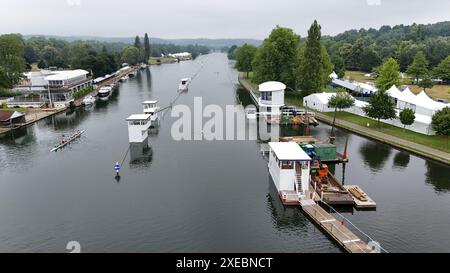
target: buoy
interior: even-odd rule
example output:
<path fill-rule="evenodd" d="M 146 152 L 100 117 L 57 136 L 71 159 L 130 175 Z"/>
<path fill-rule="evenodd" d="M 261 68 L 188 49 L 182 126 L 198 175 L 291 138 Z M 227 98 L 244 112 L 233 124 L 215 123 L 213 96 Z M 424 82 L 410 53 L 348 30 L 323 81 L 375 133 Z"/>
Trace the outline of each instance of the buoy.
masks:
<path fill-rule="evenodd" d="M 119 162 L 116 162 L 114 168 L 114 169 L 116 173 L 116 177 L 121 175 L 119 174 L 120 172 L 120 167 Z"/>

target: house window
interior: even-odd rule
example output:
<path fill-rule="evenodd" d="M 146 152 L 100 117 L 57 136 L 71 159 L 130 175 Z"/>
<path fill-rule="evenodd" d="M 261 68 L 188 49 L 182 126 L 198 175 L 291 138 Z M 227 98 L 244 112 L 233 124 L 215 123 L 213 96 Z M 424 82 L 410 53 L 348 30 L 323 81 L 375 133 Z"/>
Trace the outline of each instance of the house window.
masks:
<path fill-rule="evenodd" d="M 282 161 L 281 168 L 284 169 L 293 169 L 294 167 L 294 162 L 292 161 Z"/>
<path fill-rule="evenodd" d="M 271 101 L 272 99 L 272 92 L 261 92 L 261 98 L 262 100 Z"/>

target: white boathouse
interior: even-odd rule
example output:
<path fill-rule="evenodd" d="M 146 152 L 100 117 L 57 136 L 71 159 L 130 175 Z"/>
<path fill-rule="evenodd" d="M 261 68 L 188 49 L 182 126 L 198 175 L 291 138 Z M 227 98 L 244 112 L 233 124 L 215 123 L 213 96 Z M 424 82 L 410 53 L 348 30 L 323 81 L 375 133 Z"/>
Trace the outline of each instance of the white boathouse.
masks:
<path fill-rule="evenodd" d="M 148 136 L 148 131 L 151 125 L 151 115 L 149 114 L 135 114 L 127 118 L 128 126 L 129 138 L 129 142 L 132 143 L 140 143 L 146 140 Z"/>
<path fill-rule="evenodd" d="M 311 159 L 300 147 L 296 142 L 270 142 L 269 145 L 270 146 L 268 169 L 279 195 L 281 200 L 284 205 L 297 205 L 300 203 L 300 199 L 308 197 L 310 179 L 310 169 Z"/>
<path fill-rule="evenodd" d="M 265 113 L 272 116 L 277 116 L 281 115 L 281 107 L 285 106 L 284 98 L 285 88 L 286 90 L 286 85 L 280 82 L 274 81 L 271 81 L 260 84 L 258 89 L 260 94 L 259 101 L 259 113 Z"/>
<path fill-rule="evenodd" d="M 155 126 L 159 124 L 159 116 L 158 111 L 160 108 L 158 105 L 158 101 L 156 100 L 153 100 L 149 101 L 145 101 L 142 103 L 143 107 L 143 110 L 144 114 L 148 114 L 151 115 L 151 121 L 153 126 Z"/>

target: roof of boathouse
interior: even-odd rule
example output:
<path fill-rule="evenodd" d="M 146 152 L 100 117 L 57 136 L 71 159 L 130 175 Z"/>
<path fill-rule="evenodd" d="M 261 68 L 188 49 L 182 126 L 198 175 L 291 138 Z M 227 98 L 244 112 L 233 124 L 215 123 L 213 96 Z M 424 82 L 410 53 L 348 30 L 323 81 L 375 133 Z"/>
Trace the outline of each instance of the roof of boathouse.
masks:
<path fill-rule="evenodd" d="M 269 145 L 271 149 L 279 160 L 290 161 L 310 161 L 311 159 L 300 147 L 297 143 L 293 142 L 270 142 Z"/>
<path fill-rule="evenodd" d="M 147 120 L 152 116 L 149 114 L 134 114 L 127 118 L 127 121 L 138 121 Z"/>
<path fill-rule="evenodd" d="M 279 91 L 283 91 L 286 89 L 286 85 L 280 82 L 276 81 L 268 81 L 270 82 L 266 82 L 259 85 L 259 91 L 262 92 Z"/>
<path fill-rule="evenodd" d="M 57 71 L 53 71 L 51 75 L 47 76 L 45 79 L 49 81 L 66 80 L 67 80 L 81 76 L 83 76 L 89 74 L 89 72 L 85 70 L 79 69 L 75 70 L 67 70 Z"/>

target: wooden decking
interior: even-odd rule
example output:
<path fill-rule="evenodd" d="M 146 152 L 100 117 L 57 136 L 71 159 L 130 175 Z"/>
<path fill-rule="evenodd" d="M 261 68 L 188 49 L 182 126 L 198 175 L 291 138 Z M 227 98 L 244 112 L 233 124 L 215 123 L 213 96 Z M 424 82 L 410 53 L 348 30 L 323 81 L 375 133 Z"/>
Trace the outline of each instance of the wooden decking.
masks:
<path fill-rule="evenodd" d="M 355 207 L 359 209 L 372 209 L 376 208 L 376 202 L 365 193 L 359 186 L 355 185 L 344 185 L 344 189 L 345 188 L 348 190 L 354 188 L 355 188 L 364 196 L 366 200 L 361 200 L 350 191 L 349 191 L 353 199 Z"/>
<path fill-rule="evenodd" d="M 344 223 L 339 221 L 327 212 L 314 201 L 312 200 L 302 200 L 301 205 L 304 212 L 319 226 L 345 250 L 350 253 L 370 253 L 371 251 L 367 244 L 355 235 L 351 230 L 346 227 Z"/>

